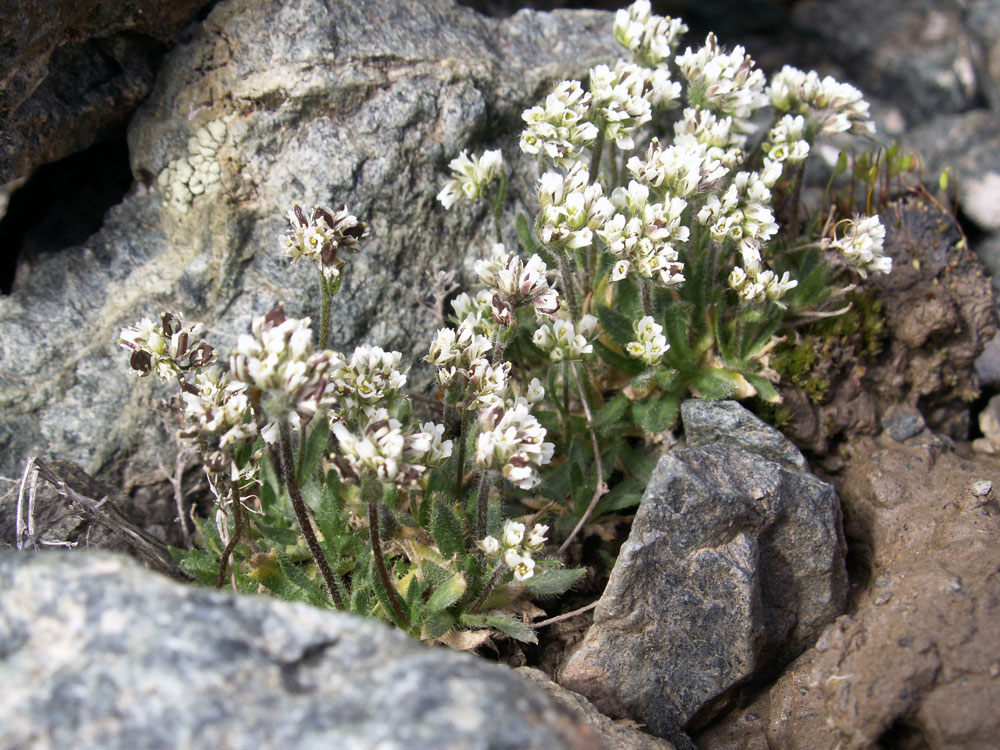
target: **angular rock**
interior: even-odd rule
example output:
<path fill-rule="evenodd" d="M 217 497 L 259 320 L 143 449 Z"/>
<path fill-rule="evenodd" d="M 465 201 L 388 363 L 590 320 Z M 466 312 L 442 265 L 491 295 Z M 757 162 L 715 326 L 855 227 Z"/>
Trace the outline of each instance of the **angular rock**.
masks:
<path fill-rule="evenodd" d="M 126 558 L 103 553 L 0 553 L 0 681 L 5 687 L 0 707 L 0 746 L 25 746 L 294 748 L 479 748 L 598 749 L 604 747 L 591 727 L 504 668 L 446 650 L 428 649 L 380 623 L 262 597 L 240 596 L 177 584 L 144 570 Z"/>
<path fill-rule="evenodd" d="M 731 400 L 713 401 L 702 399 L 688 399 L 681 403 L 681 413 L 688 447 L 698 447 L 717 442 L 735 445 L 789 468 L 801 470 L 806 468 L 806 461 L 800 450 L 778 431 L 750 412 L 736 401 Z"/>
<path fill-rule="evenodd" d="M 834 488 L 809 474 L 788 469 L 734 445 L 715 443 L 665 454 L 656 467 L 585 638 L 560 671 L 559 683 L 584 695 L 610 716 L 626 716 L 644 723 L 651 732 L 684 746 L 680 728 L 696 729 L 725 705 L 739 686 L 801 653 L 842 610 L 848 594 L 839 504 Z"/>
<path fill-rule="evenodd" d="M 882 427 L 892 439 L 898 442 L 902 442 L 918 434 L 925 429 L 926 425 L 922 415 L 912 404 L 896 404 L 889 408 L 883 416 L 881 423 Z"/>
<path fill-rule="evenodd" d="M 210 341 L 225 355 L 253 319 L 284 299 L 290 315 L 319 315 L 315 269 L 303 262 L 293 268 L 279 253 L 278 239 L 291 203 L 345 205 L 369 224 L 372 232 L 348 267 L 342 291 L 334 300 L 331 345 L 344 350 L 363 341 L 402 351 L 408 364 L 423 358 L 438 320 L 420 304 L 435 268 L 457 268 L 471 278 L 466 259 L 486 252 L 492 242 L 492 223 L 484 207 L 464 202 L 446 212 L 435 199 L 459 150 L 502 146 L 508 157 L 516 154 L 521 113 L 562 77 L 584 75 L 591 65 L 616 59 L 609 14 L 594 12 L 521 13 L 504 20 L 486 19 L 447 0 L 353 2 L 230 0 L 217 5 L 189 42 L 167 55 L 154 92 L 130 127 L 131 161 L 142 186 L 106 216 L 103 230 L 83 244 L 40 263 L 9 297 L 0 298 L 0 475 L 17 476 L 24 456 L 33 452 L 78 463 L 91 473 L 124 478 L 125 490 L 161 479 L 157 465 L 170 460 L 173 425 L 163 425 L 153 407 L 172 390 L 127 377 L 125 354 L 114 344 L 121 327 L 168 308 L 207 323 Z M 513 240 L 512 215 L 534 192 L 526 161 L 512 178 L 506 230 Z M 419 387 L 431 383 L 431 368 L 416 366 L 410 378 Z"/>
<path fill-rule="evenodd" d="M 4 22 L 0 30 L 0 184 L 28 175 L 35 167 L 89 147 L 126 123 L 131 112 L 151 91 L 158 62 L 166 48 L 211 0 L 135 0 L 126 4 L 110 0 L 15 0 L 4 4 Z"/>
<path fill-rule="evenodd" d="M 994 748 L 1000 725 L 1000 577 L 1000 518 L 994 489 L 1000 481 L 1000 465 L 993 459 L 966 460 L 932 439 L 915 439 L 902 446 L 887 437 L 862 440 L 852 448 L 841 493 L 847 537 L 860 562 L 850 615 L 843 616 L 771 686 L 745 708 L 730 715 L 698 737 L 701 746 L 715 750 L 798 750 L 839 747 L 849 750 L 874 747 L 965 748 Z"/>

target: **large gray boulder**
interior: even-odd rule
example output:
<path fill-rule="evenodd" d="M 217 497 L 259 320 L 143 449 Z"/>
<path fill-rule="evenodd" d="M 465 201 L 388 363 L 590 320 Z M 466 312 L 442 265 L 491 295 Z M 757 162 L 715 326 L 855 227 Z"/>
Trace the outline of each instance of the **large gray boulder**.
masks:
<path fill-rule="evenodd" d="M 593 750 L 608 747 L 587 723 L 505 668 L 444 649 L 429 649 L 378 622 L 262 597 L 239 596 L 178 584 L 149 572 L 127 558 L 102 552 L 0 553 L 0 680 L 5 698 L 0 703 L 0 747 L 179 748 L 241 748 L 463 750 L 514 748 Z"/>
<path fill-rule="evenodd" d="M 340 2 L 313 0 L 230 0 L 217 5 L 189 42 L 167 55 L 153 94 L 130 125 L 131 160 L 138 183 L 133 194 L 107 214 L 103 229 L 80 247 L 66 250 L 35 267 L 11 296 L 0 299 L 0 475 L 16 476 L 24 456 L 30 453 L 77 462 L 90 473 L 125 478 L 125 488 L 161 479 L 157 464 L 170 461 L 172 425 L 164 426 L 152 411 L 168 390 L 126 376 L 126 355 L 114 345 L 121 327 L 168 308 L 208 324 L 210 340 L 224 356 L 253 318 L 283 299 L 290 314 L 319 316 L 315 269 L 303 264 L 291 268 L 277 248 L 291 202 L 347 206 L 371 226 L 371 235 L 347 269 L 343 290 L 334 302 L 331 345 L 346 349 L 363 341 L 401 350 L 409 363 L 421 359 L 438 322 L 420 303 L 434 268 L 462 268 L 466 258 L 489 249 L 493 226 L 484 208 L 464 202 L 447 213 L 434 199 L 448 173 L 447 164 L 463 147 L 477 151 L 500 144 L 508 157 L 516 156 L 520 114 L 562 77 L 584 75 L 591 65 L 616 58 L 607 12 L 519 13 L 505 20 L 487 19 L 448 0 Z M 533 180 L 521 171 L 511 181 L 511 213 L 531 197 Z M 430 382 L 430 371 L 417 368 L 410 378 L 418 385 Z"/>
<path fill-rule="evenodd" d="M 789 469 L 729 442 L 717 442 L 665 454 L 658 462 L 595 614 L 593 625 L 561 670 L 559 683 L 586 696 L 608 714 L 641 720 L 654 733 L 682 744 L 681 728 L 696 729 L 725 705 L 741 685 L 790 660 L 814 641 L 820 632 L 842 612 L 848 591 L 839 501 L 833 487 L 804 472 Z"/>

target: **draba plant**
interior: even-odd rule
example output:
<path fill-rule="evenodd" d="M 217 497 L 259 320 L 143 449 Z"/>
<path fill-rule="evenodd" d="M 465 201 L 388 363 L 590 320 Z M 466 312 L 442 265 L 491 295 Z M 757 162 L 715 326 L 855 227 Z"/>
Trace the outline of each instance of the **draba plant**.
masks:
<path fill-rule="evenodd" d="M 585 527 L 606 535 L 597 518 L 637 504 L 655 461 L 642 444 L 673 427 L 679 400 L 685 396 L 780 399 L 769 357 L 795 325 L 847 312 L 857 279 L 892 270 L 878 215 L 800 215 L 805 168 L 817 138 L 847 133 L 872 135 L 867 103 L 854 87 L 786 66 L 768 81 L 740 46 L 726 52 L 711 33 L 702 46 L 678 53 L 684 23 L 652 14 L 648 1 L 640 0 L 616 14 L 612 31 L 631 58 L 591 69 L 587 81 L 561 81 L 542 103 L 525 111 L 519 150 L 539 163 L 536 216 L 517 216 L 515 236 L 503 236 L 509 173 L 500 150 L 458 155 L 438 199 L 447 210 L 461 201 L 484 201 L 492 215 L 495 244 L 475 265 L 476 289 L 457 295 L 424 360 L 435 368 L 441 422 L 415 420 L 400 354 L 365 345 L 348 355 L 328 349 L 330 301 L 343 282 L 341 249 L 364 239 L 367 227 L 346 210 L 292 208 L 281 247 L 288 258 L 316 262 L 321 294 L 320 331 L 277 308 L 254 320 L 222 370 L 200 324 L 185 326 L 175 313 L 122 330 L 133 372 L 178 381 L 184 424 L 179 437 L 198 446 L 217 506 L 215 523 L 202 523 L 203 546 L 176 554 L 183 567 L 202 580 L 250 592 L 262 586 L 283 596 L 384 618 L 414 635 L 467 646 L 482 642 L 464 630 L 534 641 L 532 598 L 563 593 L 585 573 L 561 561 Z M 550 528 L 559 548 L 548 552 Z"/>

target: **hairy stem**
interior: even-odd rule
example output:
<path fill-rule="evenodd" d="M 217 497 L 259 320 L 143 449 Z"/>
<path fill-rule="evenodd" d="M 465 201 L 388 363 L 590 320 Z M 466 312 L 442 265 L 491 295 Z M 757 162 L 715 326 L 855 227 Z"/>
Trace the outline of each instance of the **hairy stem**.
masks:
<path fill-rule="evenodd" d="M 462 494 L 466 453 L 468 422 L 468 408 L 461 408 L 461 421 L 459 437 L 454 498 L 457 503 L 460 499 Z"/>
<path fill-rule="evenodd" d="M 644 278 L 640 280 L 640 285 L 642 305 L 644 314 L 648 316 L 654 316 L 654 307 L 653 303 L 650 282 Z"/>
<path fill-rule="evenodd" d="M 216 588 L 221 589 L 224 582 L 228 567 L 230 558 L 236 546 L 244 534 L 244 518 L 240 495 L 239 478 L 231 481 L 231 487 L 234 521 L 234 532 L 223 552 L 219 568 L 219 573 L 216 582 Z"/>
<path fill-rule="evenodd" d="M 481 472 L 477 498 L 476 535 L 477 540 L 483 539 L 487 533 L 488 509 L 489 494 L 493 483 L 494 476 L 494 472 L 490 470 L 484 470 Z"/>
<path fill-rule="evenodd" d="M 505 566 L 502 561 L 498 561 L 497 565 L 484 587 L 481 593 L 469 608 L 469 612 L 473 613 L 485 603 L 496 584 Z"/>
<path fill-rule="evenodd" d="M 326 349 L 328 340 L 330 325 L 332 295 L 330 291 L 330 287 L 329 282 L 321 269 L 319 270 L 321 294 L 321 320 L 318 347 L 320 349 Z"/>
<path fill-rule="evenodd" d="M 575 287 L 569 266 L 568 260 L 564 251 L 557 250 L 556 253 L 558 259 L 563 289 L 563 293 L 566 298 L 572 321 L 577 322 L 580 317 L 580 312 Z"/>
<path fill-rule="evenodd" d="M 374 496 L 368 498 L 368 514 L 370 537 L 373 555 L 379 576 L 397 620 L 405 630 L 409 625 L 409 619 L 404 610 L 402 602 L 386 567 L 380 540 L 377 500 Z"/>
<path fill-rule="evenodd" d="M 338 609 L 345 609 L 344 602 L 341 596 L 338 583 L 315 534 L 295 476 L 295 468 L 292 451 L 290 430 L 286 419 L 282 419 L 279 424 L 281 449 L 281 464 L 287 489 L 301 530 L 316 564 L 323 577 L 331 597 Z"/>
<path fill-rule="evenodd" d="M 586 510 L 570 534 L 558 549 L 556 554 L 562 554 L 592 515 L 600 498 L 609 491 L 604 481 L 602 462 L 602 458 L 597 437 L 592 425 L 592 418 L 589 406 L 582 384 L 582 378 L 579 370 L 574 362 L 574 370 L 576 374 L 578 391 L 587 421 L 587 427 L 592 443 L 597 474 L 597 480 L 594 494 Z"/>
<path fill-rule="evenodd" d="M 791 218 L 788 237 L 789 243 L 793 243 L 798 236 L 799 232 L 799 218 L 801 198 L 802 186 L 804 178 L 805 162 L 803 162 L 795 169 L 795 184 L 793 190 L 791 205 Z"/>
<path fill-rule="evenodd" d="M 598 135 L 592 147 L 592 157 L 589 166 L 589 184 L 594 184 L 597 179 L 604 145 L 605 137 L 603 123 L 600 123 Z"/>

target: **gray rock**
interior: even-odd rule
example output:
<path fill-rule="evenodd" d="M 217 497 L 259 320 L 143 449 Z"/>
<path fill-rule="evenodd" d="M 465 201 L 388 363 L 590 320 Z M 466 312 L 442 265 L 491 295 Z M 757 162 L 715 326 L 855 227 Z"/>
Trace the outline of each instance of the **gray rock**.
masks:
<path fill-rule="evenodd" d="M 451 651 L 426 648 L 380 623 L 262 597 L 237 596 L 178 584 L 146 571 L 127 558 L 101 553 L 0 553 L 0 681 L 5 689 L 0 707 L 0 745 L 4 747 L 172 748 L 176 747 L 401 749 L 598 748 L 603 746 L 590 728 L 506 669 Z"/>
<path fill-rule="evenodd" d="M 787 469 L 731 444 L 716 443 L 697 448 L 674 451 L 660 458 L 596 612 L 593 625 L 560 672 L 559 683 L 586 696 L 606 714 L 633 718 L 680 746 L 679 727 L 694 731 L 724 706 L 741 684 L 797 656 L 843 609 L 848 591 L 839 503 L 834 488 L 811 475 Z"/>
<path fill-rule="evenodd" d="M 0 31 L 0 184 L 28 174 L 36 167 L 87 147 L 125 125 L 132 110 L 150 93 L 161 54 L 210 1 L 208 0 L 133 0 L 125 5 L 115 0 L 13 0 L 4 4 L 4 23 Z"/>
<path fill-rule="evenodd" d="M 924 419 L 920 412 L 915 406 L 905 403 L 900 403 L 889 408 L 883 416 L 881 422 L 882 427 L 892 439 L 898 442 L 902 442 L 922 432 L 926 426 Z"/>
<path fill-rule="evenodd" d="M 731 400 L 715 401 L 700 399 L 688 399 L 681 404 L 681 415 L 688 447 L 698 447 L 717 442 L 734 445 L 790 468 L 801 470 L 806 469 L 806 461 L 800 450 L 780 432 L 757 417 L 736 401 Z"/>
<path fill-rule="evenodd" d="M 1000 0 L 973 0 L 968 5 L 966 25 L 979 47 L 976 59 L 979 77 L 985 97 L 993 109 L 1000 109 Z"/>
<path fill-rule="evenodd" d="M 422 358 L 438 321 L 419 303 L 434 268 L 456 268 L 489 249 L 493 228 L 485 207 L 462 203 L 447 212 L 434 200 L 448 174 L 447 164 L 463 147 L 476 151 L 499 144 L 513 157 L 522 109 L 535 103 L 559 77 L 584 75 L 590 66 L 617 56 L 607 12 L 519 13 L 507 20 L 488 20 L 447 0 L 349 2 L 232 0 L 217 5 L 190 42 L 167 55 L 154 92 L 130 127 L 131 160 L 140 183 L 135 193 L 108 213 L 102 230 L 84 244 L 41 262 L 0 305 L 0 475 L 15 477 L 25 454 L 36 453 L 76 462 L 93 475 L 125 477 L 125 489 L 159 480 L 158 463 L 170 461 L 172 425 L 163 425 L 153 408 L 171 390 L 126 376 L 126 355 L 114 344 L 121 327 L 167 308 L 206 322 L 210 340 L 224 356 L 253 319 L 284 299 L 289 314 L 319 316 L 314 269 L 304 263 L 292 268 L 277 250 L 290 203 L 347 205 L 372 227 L 334 302 L 331 346 L 346 350 L 362 341 L 400 350 L 408 363 Z M 505 225 L 511 242 L 513 214 L 533 192 L 533 176 L 521 171 L 512 178 L 510 212 Z M 417 366 L 410 383 L 429 387 L 432 369 Z"/>

